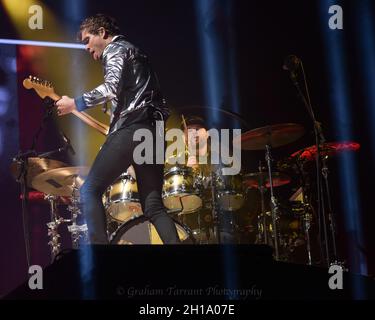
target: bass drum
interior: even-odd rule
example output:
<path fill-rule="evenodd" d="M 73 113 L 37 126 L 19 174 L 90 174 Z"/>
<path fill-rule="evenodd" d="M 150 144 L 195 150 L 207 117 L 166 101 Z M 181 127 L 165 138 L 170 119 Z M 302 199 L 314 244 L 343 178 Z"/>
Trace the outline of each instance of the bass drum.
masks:
<path fill-rule="evenodd" d="M 112 244 L 123 245 L 139 244 L 144 245 L 162 245 L 163 243 L 156 230 L 152 223 L 145 216 L 141 216 L 133 219 L 121 225 L 112 236 L 110 243 Z M 174 221 L 177 229 L 178 235 L 181 241 L 181 242 L 194 244 L 195 240 L 190 230 L 185 226 L 176 221 Z"/>

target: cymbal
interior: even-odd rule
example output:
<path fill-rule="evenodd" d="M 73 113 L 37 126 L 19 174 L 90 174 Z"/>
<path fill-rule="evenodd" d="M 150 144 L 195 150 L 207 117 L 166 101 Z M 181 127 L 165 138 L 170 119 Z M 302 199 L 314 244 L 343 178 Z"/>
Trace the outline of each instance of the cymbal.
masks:
<path fill-rule="evenodd" d="M 65 167 L 68 165 L 60 161 L 49 159 L 43 158 L 34 157 L 28 158 L 27 179 L 27 183 L 28 187 L 32 187 L 32 180 L 38 175 L 49 170 L 57 168 Z M 13 161 L 10 167 L 11 172 L 14 178 L 18 180 L 21 170 L 21 162 Z"/>
<path fill-rule="evenodd" d="M 273 148 L 279 147 L 293 142 L 300 138 L 304 134 L 305 130 L 301 125 L 292 123 L 285 123 L 283 124 L 271 125 L 251 130 L 244 133 L 240 136 L 234 138 L 234 144 L 238 144 L 241 143 L 241 149 L 246 150 L 264 150 L 267 144 Z"/>
<path fill-rule="evenodd" d="M 255 172 L 253 173 L 245 174 L 243 177 L 243 184 L 249 188 L 258 188 L 261 184 L 265 185 L 266 188 L 270 188 L 270 185 L 269 176 L 267 172 Z M 290 183 L 291 179 L 289 176 L 283 173 L 277 172 L 272 172 L 273 187 L 277 187 L 285 185 L 289 183 Z"/>
<path fill-rule="evenodd" d="M 344 142 L 331 142 L 325 143 L 320 147 L 320 151 L 321 155 L 326 156 L 332 156 L 340 153 L 346 151 L 356 151 L 360 149 L 360 144 L 356 142 L 350 141 L 346 141 Z M 313 161 L 316 157 L 317 151 L 316 145 L 314 145 L 309 147 L 302 149 L 292 154 L 290 158 L 297 158 L 303 160 L 309 161 Z"/>
<path fill-rule="evenodd" d="M 72 196 L 73 188 L 74 183 L 76 183 L 78 188 L 80 188 L 84 181 L 82 177 L 87 175 L 89 171 L 89 167 L 85 167 L 66 167 L 54 169 L 48 171 L 41 174 L 37 176 L 33 179 L 32 184 L 33 188 L 46 194 L 50 194 L 60 196 Z"/>
<path fill-rule="evenodd" d="M 235 120 L 238 124 L 235 123 L 234 126 L 237 127 L 239 123 L 242 127 L 251 128 L 243 116 L 233 111 L 230 111 L 225 109 L 206 106 L 190 105 L 186 106 L 171 107 L 172 113 L 168 119 L 166 125 L 166 129 L 177 128 L 181 127 L 182 118 L 181 120 L 182 115 L 187 118 L 187 122 L 189 117 L 193 116 L 201 118 L 205 125 L 206 129 L 215 128 L 215 127 L 222 128 L 224 124 L 230 126 L 232 120 Z M 213 113 L 217 116 L 212 117 Z"/>

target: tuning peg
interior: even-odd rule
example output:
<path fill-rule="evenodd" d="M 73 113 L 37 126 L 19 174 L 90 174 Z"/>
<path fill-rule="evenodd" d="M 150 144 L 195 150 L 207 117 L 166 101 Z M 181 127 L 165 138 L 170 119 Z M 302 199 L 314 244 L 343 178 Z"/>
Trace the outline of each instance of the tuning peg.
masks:
<path fill-rule="evenodd" d="M 31 80 L 32 80 L 32 76 L 30 74 L 28 78 Z"/>

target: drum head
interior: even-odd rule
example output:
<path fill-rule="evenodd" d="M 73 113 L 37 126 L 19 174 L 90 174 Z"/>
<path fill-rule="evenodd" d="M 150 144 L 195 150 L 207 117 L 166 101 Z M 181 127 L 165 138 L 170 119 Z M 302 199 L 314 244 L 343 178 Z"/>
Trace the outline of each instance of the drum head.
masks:
<path fill-rule="evenodd" d="M 105 206 L 107 214 L 117 221 L 120 222 L 125 222 L 134 217 L 142 215 L 142 208 L 139 199 L 138 189 L 136 180 L 132 176 L 127 173 L 123 173 L 107 190 L 103 196 L 103 202 Z"/>
<path fill-rule="evenodd" d="M 147 245 L 159 245 L 163 244 L 163 243 L 157 232 L 155 228 L 149 220 L 144 216 L 140 216 L 125 223 L 121 225 L 115 233 L 114 233 L 110 242 L 111 244 L 126 245 L 136 244 Z M 189 229 L 181 224 L 175 221 L 175 223 L 179 237 L 182 242 L 189 243 L 196 243 Z"/>
<path fill-rule="evenodd" d="M 196 211 L 200 208 L 202 207 L 202 200 L 198 195 L 183 193 L 179 193 L 177 191 L 175 195 L 164 195 L 163 202 L 165 207 L 166 207 L 171 210 L 177 210 L 179 209 L 183 211 L 179 214 L 188 214 Z"/>
<path fill-rule="evenodd" d="M 106 211 L 112 218 L 113 219 L 119 222 L 125 222 L 134 217 L 137 217 L 143 214 L 141 204 L 137 202 L 123 201 L 117 201 L 119 202 L 111 203 L 108 207 L 107 205 Z"/>

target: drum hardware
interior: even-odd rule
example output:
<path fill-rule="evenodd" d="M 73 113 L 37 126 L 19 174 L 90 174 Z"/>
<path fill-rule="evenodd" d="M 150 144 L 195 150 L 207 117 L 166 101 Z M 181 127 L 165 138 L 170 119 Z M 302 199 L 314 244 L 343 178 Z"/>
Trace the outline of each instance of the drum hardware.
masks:
<path fill-rule="evenodd" d="M 271 148 L 269 144 L 267 144 L 266 147 L 265 159 L 267 164 L 268 171 L 270 184 L 271 205 L 272 219 L 273 232 L 275 251 L 275 256 L 276 260 L 279 260 L 278 235 L 277 226 L 278 208 L 278 204 L 277 200 L 274 195 L 273 186 L 272 170 L 271 157 Z"/>
<path fill-rule="evenodd" d="M 77 174 L 74 178 L 72 188 L 71 205 L 68 206 L 68 210 L 71 214 L 71 220 L 65 220 L 72 225 L 68 226 L 68 230 L 71 234 L 72 246 L 73 249 L 78 249 L 80 244 L 81 237 L 85 243 L 88 243 L 88 231 L 87 224 L 77 225 L 77 219 L 81 212 L 78 205 L 79 203 L 79 177 Z"/>
<path fill-rule="evenodd" d="M 84 182 L 82 176 L 87 175 L 89 169 L 86 167 L 63 167 L 48 170 L 34 177 L 32 181 L 32 185 L 35 189 L 45 193 L 46 197 L 50 204 L 51 217 L 51 221 L 47 224 L 48 228 L 48 234 L 51 239 L 48 244 L 51 246 L 51 251 L 52 261 L 61 250 L 60 236 L 58 229 L 59 225 L 63 223 L 68 223 L 72 224 L 67 228 L 71 234 L 73 250 L 79 248 L 79 239 L 83 237 L 83 238 L 87 239 L 87 226 L 83 225 L 81 226 L 77 225 L 77 218 L 80 213 L 78 191 Z M 64 219 L 58 215 L 57 206 L 57 200 L 61 197 L 67 197 L 70 196 L 70 203 L 67 208 L 71 215 L 71 219 Z"/>
<path fill-rule="evenodd" d="M 301 172 L 303 173 L 303 165 L 308 162 L 312 162 L 319 156 L 321 163 L 321 173 L 323 177 L 327 201 L 328 217 L 332 240 L 333 261 L 338 261 L 336 242 L 336 228 L 333 210 L 331 200 L 328 176 L 329 171 L 327 165 L 327 158 L 349 151 L 358 151 L 360 147 L 359 143 L 352 141 L 344 141 L 342 142 L 325 142 L 319 145 L 319 148 L 315 145 L 302 149 L 293 153 L 290 157 L 291 159 L 296 161 Z M 325 229 L 326 257 L 330 263 L 327 235 Z M 321 201 L 323 207 L 324 203 L 323 194 L 322 193 Z M 325 221 L 322 226 L 325 228 Z M 325 216 L 324 211 L 321 216 Z M 323 186 L 321 186 L 322 190 L 323 193 Z M 311 263 L 310 259 L 308 263 Z"/>
<path fill-rule="evenodd" d="M 240 143 L 243 150 L 265 150 L 265 159 L 267 167 L 270 187 L 271 204 L 273 236 L 276 260 L 279 260 L 279 251 L 278 240 L 277 223 L 278 211 L 279 211 L 277 199 L 274 195 L 274 188 L 272 172 L 272 165 L 271 148 L 279 147 L 295 141 L 301 137 L 304 133 L 304 128 L 300 125 L 292 123 L 288 123 L 282 124 L 262 127 L 248 131 L 234 139 L 234 143 Z"/>
<path fill-rule="evenodd" d="M 311 265 L 312 265 L 311 247 L 310 234 L 310 230 L 312 218 L 312 215 L 308 212 L 310 211 L 306 211 L 303 217 L 304 228 L 306 241 L 306 247 L 308 259 L 308 264 Z"/>
<path fill-rule="evenodd" d="M 298 213 L 303 216 L 303 221 L 306 243 L 306 251 L 309 265 L 312 265 L 311 244 L 310 234 L 310 230 L 312 219 L 312 207 L 309 200 L 307 196 L 308 192 L 307 191 L 307 181 L 306 174 L 304 168 L 305 160 L 302 158 L 298 158 L 295 162 L 299 172 L 301 188 L 301 204 L 302 210 Z M 293 195 L 298 197 L 297 193 Z"/>
<path fill-rule="evenodd" d="M 259 176 L 258 187 L 260 192 L 261 198 L 261 219 L 263 222 L 263 226 L 267 225 L 266 224 L 266 212 L 265 208 L 264 195 L 266 191 L 265 183 L 263 174 L 262 169 L 262 163 L 260 160 L 258 169 L 259 171 Z M 263 236 L 263 242 L 264 244 L 268 244 L 268 233 L 265 227 L 264 229 Z M 258 232 L 258 236 L 260 239 L 261 232 Z"/>
<path fill-rule="evenodd" d="M 264 199 L 266 191 L 270 188 L 270 184 L 269 173 L 262 171 L 265 169 L 262 165 L 262 161 L 259 161 L 258 172 L 246 174 L 244 176 L 244 186 L 247 188 L 254 188 L 258 189 L 261 197 L 261 213 L 258 217 L 258 227 L 260 223 L 261 224 L 265 225 L 266 221 L 265 212 L 265 199 Z M 273 184 L 274 187 L 282 186 L 290 183 L 291 179 L 288 175 L 278 172 L 272 172 Z M 257 243 L 262 243 L 269 244 L 268 233 L 263 229 L 263 234 L 258 232 L 257 239 Z M 258 228 L 260 231 L 262 228 Z"/>
<path fill-rule="evenodd" d="M 218 208 L 218 204 L 216 200 L 217 195 L 216 188 L 216 184 L 214 183 L 215 179 L 216 179 L 215 174 L 212 170 L 211 173 L 211 186 L 212 206 L 212 210 L 213 226 L 214 234 L 219 245 L 221 241 L 219 226 Z"/>
<path fill-rule="evenodd" d="M 63 222 L 63 218 L 59 217 L 58 214 L 56 203 L 56 199 L 57 197 L 53 195 L 45 195 L 45 199 L 49 202 L 50 206 L 50 209 L 51 219 L 49 223 L 47 223 L 48 231 L 48 235 L 50 238 L 50 242 L 49 240 L 48 244 L 51 248 L 51 262 L 53 262 L 56 256 L 60 253 L 61 249 L 60 236 L 58 229 L 59 225 Z"/>
<path fill-rule="evenodd" d="M 235 211 L 228 203 L 230 204 L 231 197 L 236 196 L 235 192 L 231 190 L 225 193 L 221 193 L 225 190 L 221 189 L 219 192 L 217 182 L 219 177 L 224 176 L 221 174 L 218 175 L 219 170 L 211 171 L 211 203 L 212 217 L 213 233 L 216 240 L 216 244 L 228 243 L 228 241 L 232 242 L 233 239 L 224 239 L 228 234 L 229 231 L 231 237 L 236 226 L 233 222 L 233 215 Z M 231 230 L 224 229 L 222 223 L 226 221 L 226 219 L 230 219 Z M 228 202 L 220 201 L 223 195 L 227 196 L 229 195 Z M 228 208 L 230 210 L 224 210 Z"/>

